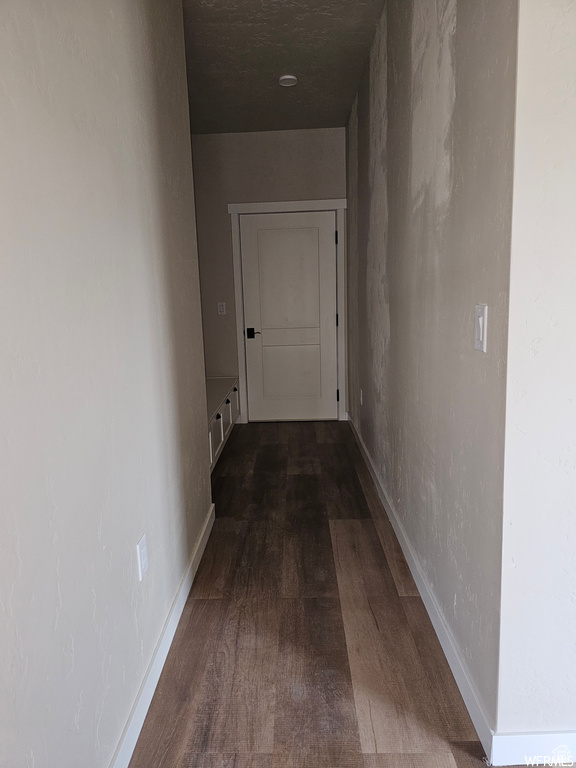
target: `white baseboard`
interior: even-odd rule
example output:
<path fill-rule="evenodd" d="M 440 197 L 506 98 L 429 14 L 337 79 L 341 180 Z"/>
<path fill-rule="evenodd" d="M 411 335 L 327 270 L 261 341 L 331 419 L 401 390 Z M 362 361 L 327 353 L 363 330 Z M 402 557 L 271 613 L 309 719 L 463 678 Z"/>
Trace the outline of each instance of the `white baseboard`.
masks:
<path fill-rule="evenodd" d="M 387 513 L 435 630 L 475 728 L 487 755 L 491 755 L 494 732 L 491 727 L 478 693 L 467 667 L 461 655 L 451 630 L 444 617 L 436 597 L 402 524 L 377 472 L 371 457 L 352 419 L 350 424 L 374 482 L 381 500 Z"/>
<path fill-rule="evenodd" d="M 528 765 L 530 760 L 536 765 L 576 765 L 576 732 L 569 732 L 512 733 L 495 733 L 493 738 L 492 747 L 491 764 L 495 766 Z"/>
<path fill-rule="evenodd" d="M 215 519 L 215 505 L 211 504 L 203 529 L 175 598 L 148 668 L 114 756 L 110 764 L 110 768 L 128 768 L 133 753 L 175 634 L 181 616 Z"/>

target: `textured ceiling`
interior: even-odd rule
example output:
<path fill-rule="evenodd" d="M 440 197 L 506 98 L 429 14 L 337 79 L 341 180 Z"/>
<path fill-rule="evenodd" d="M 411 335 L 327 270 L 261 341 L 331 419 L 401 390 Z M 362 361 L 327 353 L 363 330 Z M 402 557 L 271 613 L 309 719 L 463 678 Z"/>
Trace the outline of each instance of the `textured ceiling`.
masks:
<path fill-rule="evenodd" d="M 345 125 L 385 0 L 184 0 L 184 11 L 192 128 L 193 133 L 214 133 L 332 127 Z M 291 89 L 278 86 L 278 76 L 287 73 L 297 74 L 299 84 Z"/>

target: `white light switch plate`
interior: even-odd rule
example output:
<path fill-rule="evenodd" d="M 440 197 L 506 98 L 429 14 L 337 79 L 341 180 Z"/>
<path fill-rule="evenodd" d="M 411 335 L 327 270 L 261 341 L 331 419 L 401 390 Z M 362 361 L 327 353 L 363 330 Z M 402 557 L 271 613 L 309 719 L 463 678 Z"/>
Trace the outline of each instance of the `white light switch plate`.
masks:
<path fill-rule="evenodd" d="M 226 307 L 226 303 L 224 302 L 218 302 L 217 305 L 217 311 L 218 315 L 226 315 L 227 313 Z"/>
<path fill-rule="evenodd" d="M 474 347 L 475 349 L 486 353 L 487 349 L 487 328 L 488 306 L 485 304 L 475 304 Z"/>
<path fill-rule="evenodd" d="M 148 569 L 148 556 L 147 547 L 146 534 L 144 534 L 139 541 L 137 545 L 138 578 L 141 582 Z"/>

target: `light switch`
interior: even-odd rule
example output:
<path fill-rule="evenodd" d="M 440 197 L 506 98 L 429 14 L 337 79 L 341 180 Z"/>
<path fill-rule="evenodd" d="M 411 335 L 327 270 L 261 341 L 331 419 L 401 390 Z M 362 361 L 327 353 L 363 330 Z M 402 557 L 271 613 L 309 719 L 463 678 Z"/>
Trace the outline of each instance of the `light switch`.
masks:
<path fill-rule="evenodd" d="M 477 304 L 475 307 L 475 325 L 474 348 L 485 353 L 487 350 L 487 324 L 488 306 L 485 304 Z"/>
<path fill-rule="evenodd" d="M 137 544 L 137 553 L 138 575 L 139 582 L 140 580 L 141 582 L 148 569 L 148 555 L 146 534 L 143 535 Z"/>
<path fill-rule="evenodd" d="M 217 305 L 217 311 L 218 315 L 226 315 L 226 303 L 224 302 L 218 302 Z"/>

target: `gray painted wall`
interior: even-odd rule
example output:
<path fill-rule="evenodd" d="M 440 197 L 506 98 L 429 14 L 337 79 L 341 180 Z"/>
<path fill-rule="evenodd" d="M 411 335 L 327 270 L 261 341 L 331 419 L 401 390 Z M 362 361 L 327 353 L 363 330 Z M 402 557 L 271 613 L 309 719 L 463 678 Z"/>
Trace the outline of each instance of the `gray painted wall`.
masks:
<path fill-rule="evenodd" d="M 232 203 L 344 198 L 346 190 L 345 128 L 331 129 L 204 135 L 193 136 L 193 141 L 199 257 L 202 295 L 203 320 L 207 376 L 238 375 L 231 227 L 227 206 Z M 226 301 L 228 314 L 224 317 L 217 314 L 217 301 Z"/>
<path fill-rule="evenodd" d="M 2 183 L 0 187 L 1 274 L 0 289 L 0 571 L 0 764 L 12 768 L 103 768 L 110 763 L 204 523 L 210 504 L 206 411 L 181 0 L 74 0 L 54 0 L 48 6 L 33 0 L 5 0 L 0 31 Z M 139 584 L 134 547 L 144 531 L 148 535 L 149 572 Z"/>
<path fill-rule="evenodd" d="M 380 25 L 349 124 L 349 327 L 350 414 L 372 459 L 393 510 L 404 529 L 457 646 L 473 686 L 492 726 L 496 725 L 502 531 L 504 430 L 512 185 L 517 3 L 512 0 L 482 3 L 471 0 L 390 0 Z M 489 304 L 488 354 L 473 350 L 473 315 L 475 303 Z"/>

